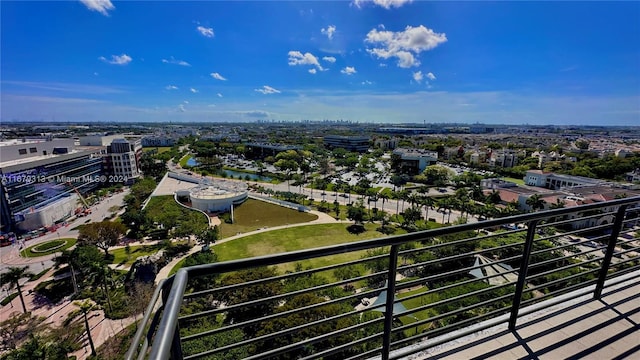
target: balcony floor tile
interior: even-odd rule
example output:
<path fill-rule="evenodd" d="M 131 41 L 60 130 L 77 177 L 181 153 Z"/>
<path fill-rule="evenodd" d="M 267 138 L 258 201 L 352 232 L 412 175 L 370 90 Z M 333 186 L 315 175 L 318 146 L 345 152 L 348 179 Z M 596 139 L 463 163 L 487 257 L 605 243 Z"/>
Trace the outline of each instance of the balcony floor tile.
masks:
<path fill-rule="evenodd" d="M 520 317 L 515 332 L 509 331 L 505 323 L 407 357 L 409 359 L 578 359 L 640 359 L 640 270 L 624 282 L 605 288 L 601 300 L 594 300 L 590 294 Z"/>

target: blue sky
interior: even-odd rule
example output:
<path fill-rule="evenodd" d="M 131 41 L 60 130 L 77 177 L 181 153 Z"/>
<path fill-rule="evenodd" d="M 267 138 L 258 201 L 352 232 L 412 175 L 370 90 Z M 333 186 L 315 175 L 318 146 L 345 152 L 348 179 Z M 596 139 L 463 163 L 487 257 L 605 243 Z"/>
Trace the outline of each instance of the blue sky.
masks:
<path fill-rule="evenodd" d="M 496 124 L 640 125 L 640 2 L 433 2 L 394 0 L 299 2 L 264 1 L 260 2 L 198 1 L 194 2 L 85 0 L 52 2 L 1 2 L 1 120 L 39 121 L 226 121 L 343 119 L 364 122 L 492 123 Z"/>

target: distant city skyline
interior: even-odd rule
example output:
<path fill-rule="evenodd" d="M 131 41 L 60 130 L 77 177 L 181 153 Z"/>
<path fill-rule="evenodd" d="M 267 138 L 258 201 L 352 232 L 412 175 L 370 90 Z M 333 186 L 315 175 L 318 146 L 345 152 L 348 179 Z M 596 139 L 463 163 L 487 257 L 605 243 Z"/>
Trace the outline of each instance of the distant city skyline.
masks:
<path fill-rule="evenodd" d="M 87 0 L 70 2 L 1 2 L 1 43 L 0 121 L 87 122 L 212 122 L 334 120 L 373 123 L 449 123 L 467 124 L 627 126 L 640 125 L 640 16 L 640 2 L 429 2 L 402 0 L 306 2 L 119 2 Z"/>

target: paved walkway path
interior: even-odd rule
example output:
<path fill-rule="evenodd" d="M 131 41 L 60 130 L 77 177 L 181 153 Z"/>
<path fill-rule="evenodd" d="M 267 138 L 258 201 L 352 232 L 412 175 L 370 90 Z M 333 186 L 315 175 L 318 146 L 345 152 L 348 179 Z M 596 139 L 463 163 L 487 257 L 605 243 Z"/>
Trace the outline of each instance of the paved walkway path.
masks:
<path fill-rule="evenodd" d="M 252 235 L 276 230 L 302 226 L 321 224 L 347 222 L 345 221 L 339 221 L 325 213 L 316 211 L 310 211 L 310 213 L 317 215 L 317 219 L 309 222 L 271 227 L 267 227 L 252 231 L 236 235 L 216 241 L 216 244 L 218 244 Z M 167 278 L 174 266 L 184 258 L 202 250 L 202 245 L 196 245 L 184 255 L 173 259 L 165 266 L 161 269 L 156 276 L 156 283 L 163 279 Z"/>

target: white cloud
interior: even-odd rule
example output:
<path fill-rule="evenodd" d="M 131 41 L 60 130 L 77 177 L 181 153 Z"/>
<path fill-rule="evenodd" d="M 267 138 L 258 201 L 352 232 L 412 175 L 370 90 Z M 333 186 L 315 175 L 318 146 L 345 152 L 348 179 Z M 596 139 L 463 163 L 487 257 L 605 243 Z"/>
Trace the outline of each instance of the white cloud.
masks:
<path fill-rule="evenodd" d="M 92 73 L 95 75 L 93 76 L 99 76 L 99 73 L 97 72 Z"/>
<path fill-rule="evenodd" d="M 224 96 L 220 93 L 217 93 L 217 95 L 220 99 L 221 98 Z"/>
<path fill-rule="evenodd" d="M 117 65 L 125 65 L 131 62 L 132 58 L 126 54 L 121 54 L 123 55 L 111 55 L 111 59 L 110 60 L 102 56 L 98 58 L 107 63 Z"/>
<path fill-rule="evenodd" d="M 110 0 L 80 0 L 89 10 L 98 12 L 105 16 L 109 16 L 108 11 L 116 9 Z"/>
<path fill-rule="evenodd" d="M 413 76 L 413 78 L 417 83 L 421 83 L 423 79 L 423 75 L 421 71 L 416 71 L 418 72 L 414 72 L 412 76 Z"/>
<path fill-rule="evenodd" d="M 321 59 L 323 60 L 330 63 L 334 63 L 336 62 L 336 58 L 331 56 L 326 56 Z"/>
<path fill-rule="evenodd" d="M 323 71 L 323 68 L 318 61 L 317 57 L 312 54 L 307 52 L 308 53 L 303 54 L 299 51 L 295 51 L 291 50 L 293 51 L 289 51 L 288 56 L 289 56 L 288 63 L 290 66 L 301 65 L 311 65 L 316 66 L 319 70 Z"/>
<path fill-rule="evenodd" d="M 428 51 L 447 41 L 446 34 L 442 33 L 435 33 L 433 30 L 421 25 L 417 27 L 407 26 L 404 31 L 397 32 L 373 29 L 366 35 L 365 42 L 381 46 L 366 50 L 371 54 L 383 59 L 387 59 L 394 57 L 398 59 L 398 67 L 407 68 L 420 65 L 420 62 L 414 57 L 424 51 Z"/>
<path fill-rule="evenodd" d="M 198 93 L 198 90 L 194 88 L 190 88 L 190 91 L 193 93 Z"/>
<path fill-rule="evenodd" d="M 186 100 L 182 102 L 185 104 L 189 104 L 189 101 Z"/>
<path fill-rule="evenodd" d="M 351 75 L 357 72 L 354 67 L 350 67 L 348 66 L 341 70 L 341 73 L 348 75 Z"/>
<path fill-rule="evenodd" d="M 386 9 L 389 9 L 393 7 L 398 8 L 405 4 L 410 3 L 414 0 L 355 0 L 351 3 L 360 9 L 363 5 L 367 3 L 372 3 L 376 5 L 380 6 Z"/>
<path fill-rule="evenodd" d="M 426 76 L 429 80 L 433 80 L 432 81 L 436 79 L 436 76 L 431 72 L 430 72 L 426 74 Z"/>
<path fill-rule="evenodd" d="M 364 81 L 360 84 L 365 85 L 371 85 L 374 83 L 372 82 L 367 80 L 365 81 Z"/>
<path fill-rule="evenodd" d="M 332 40 L 333 36 L 336 31 L 336 29 L 335 25 L 329 25 L 326 29 L 324 28 L 321 29 L 321 33 L 327 36 L 329 40 Z"/>
<path fill-rule="evenodd" d="M 196 28 L 199 33 L 200 31 L 200 34 L 206 37 L 210 38 L 214 37 L 214 32 L 212 28 L 208 28 L 201 26 L 199 26 Z"/>
<path fill-rule="evenodd" d="M 180 104 L 178 107 L 178 110 L 181 112 L 185 112 L 186 110 L 184 104 Z"/>
<path fill-rule="evenodd" d="M 178 87 L 174 85 L 169 85 L 164 88 L 167 90 L 178 90 Z"/>
<path fill-rule="evenodd" d="M 316 74 L 317 72 L 315 68 L 311 68 L 313 69 L 309 69 L 308 72 L 312 74 Z"/>
<path fill-rule="evenodd" d="M 174 59 L 173 55 L 170 59 L 163 59 L 161 60 L 163 63 L 172 64 L 183 66 L 190 66 L 192 65 L 183 60 L 180 60 Z"/>
<path fill-rule="evenodd" d="M 218 73 L 216 72 L 212 73 L 209 75 L 215 79 L 223 81 L 226 81 L 227 79 Z"/>
<path fill-rule="evenodd" d="M 281 91 L 267 85 L 265 85 L 260 89 L 254 89 L 254 91 L 260 92 L 263 94 L 268 94 L 281 93 Z"/>

